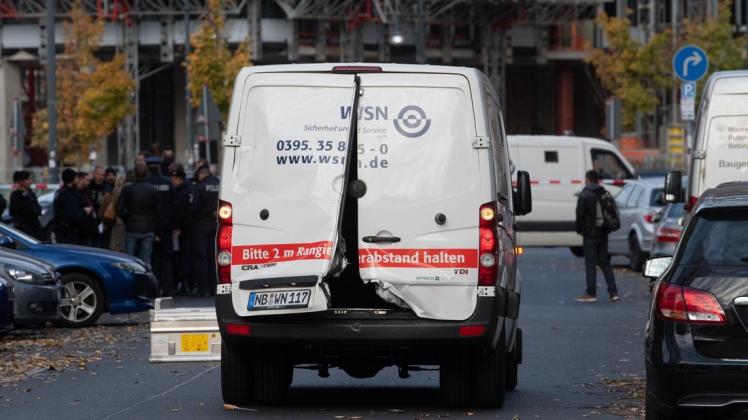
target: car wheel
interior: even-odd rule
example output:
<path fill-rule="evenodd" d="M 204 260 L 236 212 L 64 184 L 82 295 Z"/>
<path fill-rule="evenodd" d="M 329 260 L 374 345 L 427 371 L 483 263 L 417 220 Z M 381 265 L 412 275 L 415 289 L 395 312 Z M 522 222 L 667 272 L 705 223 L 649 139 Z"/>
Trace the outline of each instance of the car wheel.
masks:
<path fill-rule="evenodd" d="M 452 407 L 468 407 L 470 399 L 470 361 L 468 349 L 464 347 L 448 347 L 443 351 L 440 367 L 440 400 L 445 406 Z"/>
<path fill-rule="evenodd" d="M 644 263 L 644 256 L 642 251 L 639 245 L 639 242 L 636 234 L 634 232 L 629 238 L 629 247 L 630 265 L 630 269 L 636 271 L 641 271 Z"/>
<path fill-rule="evenodd" d="M 61 280 L 63 285 L 62 299 L 59 304 L 59 310 L 60 319 L 54 322 L 59 326 L 68 327 L 83 327 L 91 325 L 97 321 L 103 311 L 104 299 L 104 295 L 100 285 L 97 281 L 84 274 L 76 273 L 70 273 L 62 276 Z"/>
<path fill-rule="evenodd" d="M 674 410 L 670 407 L 663 404 L 653 395 L 647 390 L 645 398 L 645 420 L 665 420 L 672 419 L 674 414 Z"/>
<path fill-rule="evenodd" d="M 240 406 L 251 404 L 254 390 L 254 380 L 252 366 L 253 355 L 249 346 L 231 345 L 222 340 L 221 347 L 221 390 L 224 403 Z"/>
<path fill-rule="evenodd" d="M 506 390 L 511 391 L 515 389 L 518 383 L 518 369 L 521 362 L 522 350 L 522 330 L 518 327 L 515 336 L 515 342 L 511 352 L 507 353 L 506 366 Z"/>
<path fill-rule="evenodd" d="M 506 388 L 506 373 L 507 355 L 504 348 L 491 349 L 490 346 L 483 348 L 476 348 L 473 358 L 472 373 L 473 391 L 475 398 L 475 403 L 478 407 L 487 408 L 502 408 L 505 400 Z M 504 343 L 504 334 L 502 333 L 499 343 Z"/>
<path fill-rule="evenodd" d="M 577 257 L 584 257 L 584 251 L 583 247 L 577 246 L 573 246 L 569 248 L 572 254 Z"/>
<path fill-rule="evenodd" d="M 259 385 L 254 387 L 254 402 L 259 405 L 271 406 L 284 404 L 293 375 L 293 367 L 286 357 L 287 351 L 277 346 L 269 345 L 265 346 L 258 346 L 252 367 L 254 384 Z"/>

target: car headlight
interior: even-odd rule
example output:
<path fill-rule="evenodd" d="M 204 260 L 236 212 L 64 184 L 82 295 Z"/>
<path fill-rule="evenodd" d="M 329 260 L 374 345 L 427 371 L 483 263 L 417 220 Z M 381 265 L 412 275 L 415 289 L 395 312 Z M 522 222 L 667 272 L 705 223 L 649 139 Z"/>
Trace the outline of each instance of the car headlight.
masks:
<path fill-rule="evenodd" d="M 15 281 L 25 282 L 26 283 L 43 284 L 47 283 L 48 279 L 46 279 L 42 273 L 35 272 L 15 266 L 6 266 L 5 270 L 9 277 Z"/>
<path fill-rule="evenodd" d="M 114 262 L 112 266 L 134 274 L 144 274 L 148 272 L 147 268 L 141 264 L 136 262 Z"/>

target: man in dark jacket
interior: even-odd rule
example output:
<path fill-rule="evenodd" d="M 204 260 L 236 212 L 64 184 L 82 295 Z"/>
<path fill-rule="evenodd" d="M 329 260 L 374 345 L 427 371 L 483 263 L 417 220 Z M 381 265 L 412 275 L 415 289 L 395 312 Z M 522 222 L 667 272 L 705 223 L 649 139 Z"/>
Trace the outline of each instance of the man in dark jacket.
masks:
<path fill-rule="evenodd" d="M 135 182 L 124 187 L 117 201 L 117 214 L 125 224 L 125 252 L 139 258 L 145 263 L 150 265 L 155 235 L 158 229 L 158 209 L 159 203 L 157 190 L 146 181 L 147 173 L 147 166 L 142 163 L 137 163 L 134 170 Z"/>
<path fill-rule="evenodd" d="M 596 302 L 597 285 L 596 280 L 596 266 L 600 266 L 606 281 L 611 302 L 617 302 L 619 298 L 608 251 L 608 232 L 604 227 L 601 200 L 606 191 L 599 183 L 599 177 L 597 172 L 591 170 L 586 173 L 585 180 L 586 184 L 578 198 L 576 210 L 576 232 L 583 236 L 583 246 L 585 259 L 586 277 L 586 293 L 575 299 L 580 302 Z"/>
<path fill-rule="evenodd" d="M 197 168 L 194 178 L 196 183 L 191 209 L 194 215 L 193 233 L 194 265 L 194 273 L 197 285 L 194 295 L 211 296 L 215 294 L 216 282 L 215 248 L 217 224 L 216 215 L 218 205 L 219 181 L 210 171 L 208 164 L 204 164 Z"/>
<path fill-rule="evenodd" d="M 16 189 L 10 194 L 10 203 L 9 212 L 13 219 L 14 226 L 19 230 L 38 239 L 43 239 L 43 234 L 41 224 L 39 220 L 41 213 L 41 209 L 36 196 L 31 189 L 31 185 L 33 181 L 29 172 L 24 170 L 13 173 L 13 180 L 16 185 Z"/>
<path fill-rule="evenodd" d="M 173 227 L 175 259 L 174 271 L 176 282 L 176 292 L 188 293 L 194 288 L 192 266 L 192 243 L 191 239 L 192 221 L 192 214 L 190 210 L 192 195 L 192 185 L 186 182 L 186 175 L 182 165 L 174 163 L 170 166 L 169 173 L 173 188 Z"/>
<path fill-rule="evenodd" d="M 149 183 L 156 189 L 159 197 L 159 228 L 156 234 L 156 239 L 154 246 L 152 261 L 153 265 L 153 270 L 157 277 L 162 290 L 162 296 L 171 296 L 173 291 L 173 240 L 172 236 L 173 214 L 173 196 L 172 185 L 169 179 L 161 174 L 161 158 L 155 156 L 146 158 L 146 163 L 148 167 L 149 175 L 146 180 Z"/>
<path fill-rule="evenodd" d="M 56 196 L 53 203 L 55 218 L 55 229 L 56 241 L 59 243 L 81 245 L 81 228 L 87 220 L 93 210 L 93 207 L 85 205 L 77 188 L 77 172 L 67 167 L 62 173 L 63 186 Z"/>

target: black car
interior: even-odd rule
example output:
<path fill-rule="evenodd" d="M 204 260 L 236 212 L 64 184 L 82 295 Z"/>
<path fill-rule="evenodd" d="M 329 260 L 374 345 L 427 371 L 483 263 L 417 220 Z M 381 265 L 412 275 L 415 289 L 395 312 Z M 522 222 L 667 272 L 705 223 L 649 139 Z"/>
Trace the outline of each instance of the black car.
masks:
<path fill-rule="evenodd" d="M 17 327 L 40 327 L 45 325 L 47 321 L 55 321 L 59 319 L 58 307 L 62 296 L 62 286 L 59 275 L 49 263 L 11 250 L 0 248 L 0 276 L 6 280 L 12 285 L 15 299 L 13 324 Z"/>
<path fill-rule="evenodd" d="M 645 271 L 646 277 L 658 277 L 653 294 L 650 316 L 646 326 L 645 357 L 647 376 L 646 403 L 646 419 L 671 418 L 679 409 L 694 408 L 739 408 L 748 401 L 748 182 L 724 184 L 706 191 L 698 201 L 673 257 L 661 257 L 647 261 Z"/>

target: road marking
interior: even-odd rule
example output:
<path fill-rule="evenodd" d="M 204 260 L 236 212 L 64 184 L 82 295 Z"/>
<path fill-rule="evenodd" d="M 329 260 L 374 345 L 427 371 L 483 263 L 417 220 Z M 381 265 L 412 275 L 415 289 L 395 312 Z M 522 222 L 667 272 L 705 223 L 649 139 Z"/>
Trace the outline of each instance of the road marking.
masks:
<path fill-rule="evenodd" d="M 154 399 L 162 397 L 175 390 L 197 379 L 207 373 L 221 366 L 217 365 L 206 369 L 200 372 L 188 379 L 176 385 L 175 385 L 163 392 L 149 397 L 145 399 L 135 403 L 125 408 L 107 416 L 102 419 L 106 420 L 131 410 Z"/>

